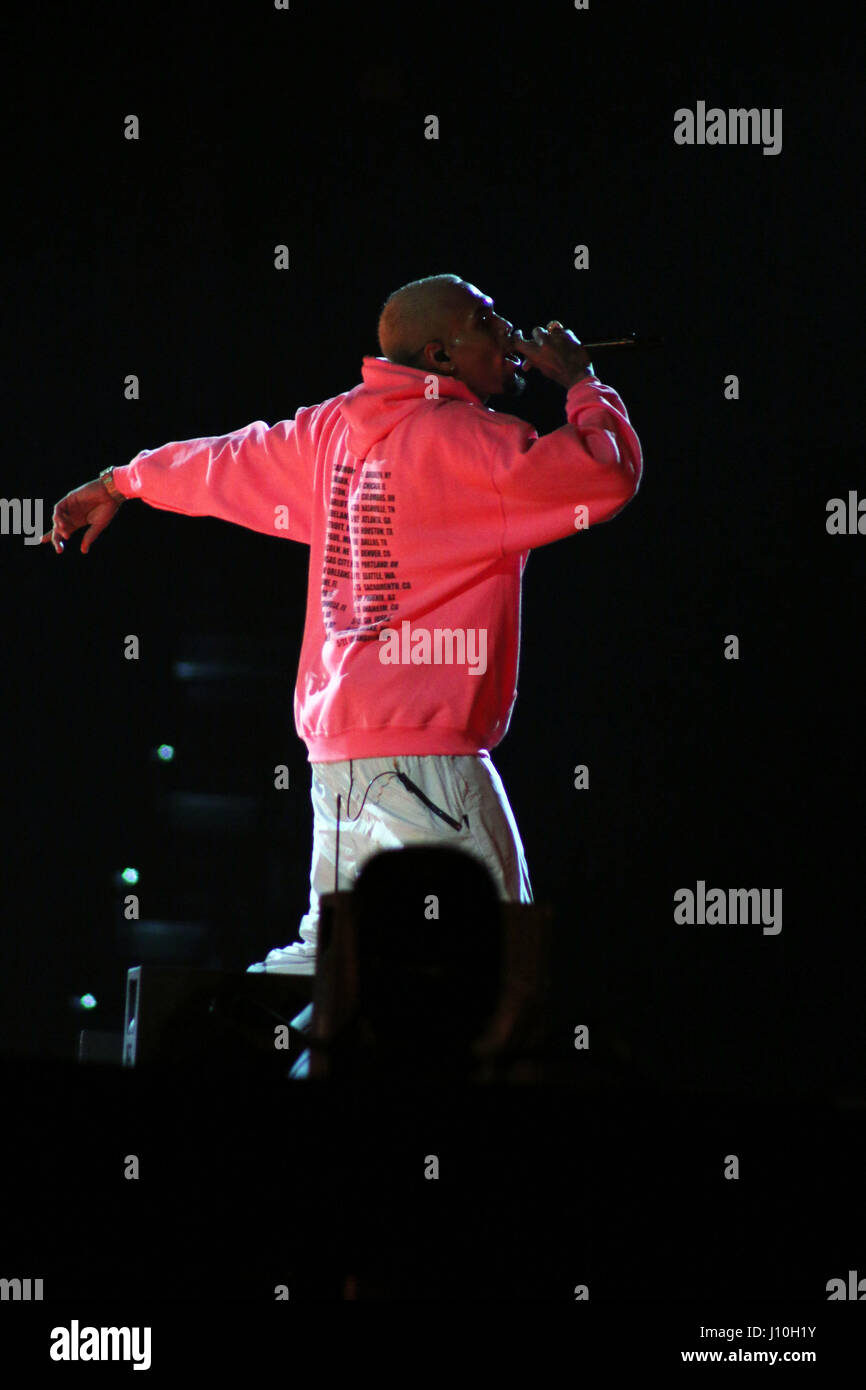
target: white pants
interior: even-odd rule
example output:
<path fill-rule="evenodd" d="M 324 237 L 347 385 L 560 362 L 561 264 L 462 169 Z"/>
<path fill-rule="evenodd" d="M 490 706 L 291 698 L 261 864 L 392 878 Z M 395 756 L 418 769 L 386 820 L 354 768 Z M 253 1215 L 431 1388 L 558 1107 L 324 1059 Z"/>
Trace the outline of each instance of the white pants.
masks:
<path fill-rule="evenodd" d="M 300 925 L 301 940 L 316 947 L 320 894 L 350 889 L 367 859 L 382 849 L 429 843 L 461 849 L 484 862 L 491 874 L 501 900 L 533 902 L 528 869 L 519 832 L 502 782 L 488 754 L 463 755 L 399 755 L 312 764 L 313 843 L 310 906 Z M 459 824 L 459 829 L 449 824 L 398 779 L 396 772 L 405 774 L 437 808 Z M 339 828 L 339 871 L 335 881 L 338 794 L 342 797 Z"/>

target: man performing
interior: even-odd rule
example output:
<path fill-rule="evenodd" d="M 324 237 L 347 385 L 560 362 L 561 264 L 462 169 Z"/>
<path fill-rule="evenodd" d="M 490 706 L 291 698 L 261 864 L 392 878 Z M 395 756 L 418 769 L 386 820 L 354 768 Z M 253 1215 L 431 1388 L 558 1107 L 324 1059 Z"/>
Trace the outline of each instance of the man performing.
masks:
<path fill-rule="evenodd" d="M 218 518 L 310 546 L 305 628 L 294 700 L 295 726 L 309 753 L 314 818 L 310 902 L 296 942 L 273 950 L 251 969 L 303 975 L 315 973 L 319 895 L 351 887 L 366 859 L 381 849 L 434 841 L 467 851 L 487 864 L 503 900 L 531 902 L 532 892 L 520 834 L 490 752 L 506 734 L 516 698 L 523 575 L 529 551 L 615 517 L 638 491 L 643 465 L 641 446 L 618 393 L 600 382 L 580 341 L 555 320 L 526 340 L 477 287 L 455 275 L 436 275 L 404 285 L 386 299 L 377 328 L 382 357 L 363 357 L 361 384 L 270 427 L 260 420 L 224 436 L 175 442 L 147 451 L 66 495 L 55 507 L 48 540 L 60 554 L 68 537 L 85 525 L 84 554 L 126 499 L 137 498 L 161 510 Z M 525 386 L 520 362 L 564 386 L 566 425 L 540 438 L 531 425 L 485 406 L 491 396 L 517 396 Z"/>

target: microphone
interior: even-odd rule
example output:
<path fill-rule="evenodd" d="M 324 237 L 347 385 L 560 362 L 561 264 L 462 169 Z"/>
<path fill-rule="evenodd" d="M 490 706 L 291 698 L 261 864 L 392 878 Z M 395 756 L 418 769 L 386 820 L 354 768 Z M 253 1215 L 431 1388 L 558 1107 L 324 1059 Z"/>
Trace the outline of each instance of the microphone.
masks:
<path fill-rule="evenodd" d="M 628 347 L 636 348 L 655 347 L 663 345 L 664 337 L 632 334 L 625 337 L 586 342 L 581 342 L 581 346 L 588 350 Z"/>
<path fill-rule="evenodd" d="M 664 344 L 664 337 L 641 335 L 632 332 L 628 336 L 580 342 L 580 346 L 589 351 L 600 349 L 657 347 Z M 535 341 L 531 339 L 525 339 L 521 330 L 517 330 L 519 337 L 515 346 L 519 349 L 520 341 Z"/>

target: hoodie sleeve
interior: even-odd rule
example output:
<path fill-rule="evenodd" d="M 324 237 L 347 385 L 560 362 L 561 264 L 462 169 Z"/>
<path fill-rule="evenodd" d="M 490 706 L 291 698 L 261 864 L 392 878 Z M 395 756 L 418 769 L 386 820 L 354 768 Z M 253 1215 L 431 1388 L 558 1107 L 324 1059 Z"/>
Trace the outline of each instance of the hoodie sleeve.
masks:
<path fill-rule="evenodd" d="M 568 424 L 539 438 L 533 427 L 511 416 L 491 414 L 485 419 L 492 456 L 492 477 L 503 511 L 503 554 L 519 553 L 565 537 L 615 517 L 638 491 L 643 471 L 642 449 L 625 407 L 615 390 L 589 375 L 568 389 L 565 406 Z"/>
<path fill-rule="evenodd" d="M 315 452 L 313 430 L 317 406 L 303 407 L 293 417 L 270 427 L 261 419 L 225 435 L 172 442 L 152 450 L 143 450 L 127 464 L 112 470 L 117 489 L 128 499 L 138 499 L 157 509 L 188 515 L 214 517 L 266 534 L 310 544 Z"/>

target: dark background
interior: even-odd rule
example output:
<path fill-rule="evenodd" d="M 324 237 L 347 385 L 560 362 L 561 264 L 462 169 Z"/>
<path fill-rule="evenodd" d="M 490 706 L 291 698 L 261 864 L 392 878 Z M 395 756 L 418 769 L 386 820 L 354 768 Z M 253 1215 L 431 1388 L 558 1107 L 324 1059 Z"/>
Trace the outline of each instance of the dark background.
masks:
<path fill-rule="evenodd" d="M 526 570 L 519 696 L 508 737 L 493 752 L 522 832 L 536 895 L 557 912 L 557 1004 L 566 1036 L 579 1022 L 602 1021 L 627 1041 L 638 1064 L 662 1085 L 705 1090 L 850 1093 L 864 1086 L 862 851 L 862 600 L 866 538 L 826 534 L 826 501 L 860 488 L 857 254 L 862 222 L 859 56 L 850 49 L 845 7 L 825 5 L 803 26 L 787 7 L 600 4 L 582 13 L 565 3 L 519 8 L 260 6 L 31 7 L 7 28 L 4 257 L 5 377 L 3 496 L 43 498 L 46 524 L 60 496 L 146 447 L 288 417 L 357 383 L 385 295 L 410 278 L 452 270 L 478 284 L 523 331 L 558 316 L 584 340 L 635 331 L 664 335 L 666 346 L 643 356 L 596 355 L 597 374 L 621 393 L 646 454 L 641 493 L 614 523 L 534 552 Z M 87 557 L 1 537 L 5 677 L 1 1045 L 6 1054 L 72 1058 L 82 1018 L 68 1000 L 91 989 L 100 1001 L 90 1026 L 119 1025 L 126 967 L 138 958 L 118 929 L 116 870 L 139 865 L 144 915 L 206 924 L 187 938 L 188 960 L 240 968 L 293 938 L 307 904 L 311 830 L 307 752 L 294 731 L 291 696 L 304 619 L 307 550 L 213 520 L 169 514 L 138 503 L 126 506 Z M 783 888 L 783 928 L 676 926 L 672 894 L 701 880 L 711 886 Z M 783 108 L 783 148 L 675 145 L 674 110 L 707 106 Z M 228 634 L 255 652 L 230 701 L 199 703 L 172 678 L 172 663 L 197 640 L 220 645 Z M 249 796 L 257 809 L 241 835 L 178 833 L 164 809 L 171 789 Z M 545 432 L 563 423 L 563 391 L 533 374 L 518 411 Z M 164 739 L 178 746 L 176 763 L 160 769 L 149 754 Z M 141 636 L 142 660 L 123 660 L 125 634 Z M 273 269 L 274 244 L 289 244 L 291 270 Z M 285 762 L 292 789 L 273 791 L 273 765 Z M 140 141 L 122 138 L 126 114 L 140 116 Z M 740 636 L 740 660 L 722 659 L 726 634 Z M 141 400 L 124 400 L 123 378 L 139 375 Z M 590 270 L 573 269 L 575 244 L 589 245 Z M 589 764 L 590 790 L 573 789 L 576 764 Z M 422 138 L 427 114 L 440 117 L 439 141 Z M 740 400 L 724 400 L 727 374 L 739 376 Z"/>

